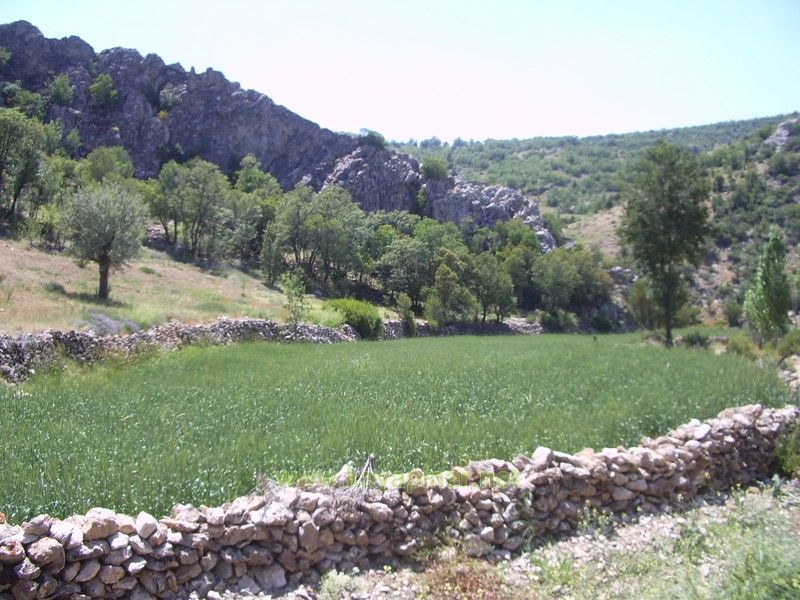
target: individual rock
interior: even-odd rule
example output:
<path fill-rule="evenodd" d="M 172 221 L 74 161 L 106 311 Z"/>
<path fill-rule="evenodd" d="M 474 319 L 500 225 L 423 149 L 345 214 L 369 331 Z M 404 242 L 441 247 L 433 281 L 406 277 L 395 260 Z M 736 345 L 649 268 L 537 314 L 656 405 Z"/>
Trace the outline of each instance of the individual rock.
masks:
<path fill-rule="evenodd" d="M 48 565 L 54 563 L 64 566 L 65 560 L 65 553 L 64 548 L 56 539 L 49 537 L 44 537 L 33 543 L 27 548 L 27 556 L 36 564 L 40 566 Z"/>
<path fill-rule="evenodd" d="M 269 593 L 277 591 L 285 587 L 287 583 L 284 569 L 278 564 L 273 564 L 263 567 L 256 567 L 253 569 L 256 579 L 264 592 Z"/>
<path fill-rule="evenodd" d="M 16 564 L 22 561 L 25 557 L 25 551 L 23 546 L 19 541 L 11 539 L 7 539 L 0 542 L 0 564 Z"/>
<path fill-rule="evenodd" d="M 140 512 L 136 519 L 135 524 L 136 532 L 142 540 L 147 540 L 151 535 L 157 531 L 158 527 L 158 521 L 151 515 L 145 512 Z"/>
<path fill-rule="evenodd" d="M 316 524 L 311 521 L 309 521 L 300 526 L 298 534 L 299 545 L 309 552 L 313 552 L 319 548 L 320 544 L 320 529 Z"/>
<path fill-rule="evenodd" d="M 82 528 L 84 540 L 95 540 L 105 538 L 117 532 L 118 528 L 115 512 L 104 508 L 92 508 L 86 515 L 82 521 Z"/>
<path fill-rule="evenodd" d="M 86 582 L 94 578 L 99 572 L 101 568 L 99 561 L 93 559 L 83 563 L 80 570 L 74 579 L 75 582 L 82 583 Z"/>
<path fill-rule="evenodd" d="M 364 503 L 363 507 L 374 521 L 380 523 L 385 523 L 391 521 L 393 514 L 393 510 L 381 502 L 376 502 L 372 503 Z"/>
<path fill-rule="evenodd" d="M 118 566 L 106 565 L 101 567 L 98 573 L 98 578 L 103 584 L 112 585 L 122 579 L 126 574 L 126 570 Z"/>
<path fill-rule="evenodd" d="M 22 561 L 16 564 L 13 569 L 16 578 L 24 580 L 30 580 L 38 578 L 41 572 L 40 567 L 33 563 L 29 558 L 25 557 Z"/>

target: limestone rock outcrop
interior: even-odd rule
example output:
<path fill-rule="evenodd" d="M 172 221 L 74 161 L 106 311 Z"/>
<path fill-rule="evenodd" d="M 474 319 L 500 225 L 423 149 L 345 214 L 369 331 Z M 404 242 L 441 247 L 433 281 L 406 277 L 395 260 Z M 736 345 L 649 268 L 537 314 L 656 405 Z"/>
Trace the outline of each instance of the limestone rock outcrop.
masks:
<path fill-rule="evenodd" d="M 427 214 L 440 220 L 459 221 L 468 215 L 480 224 L 494 224 L 495 220 L 520 217 L 536 231 L 545 252 L 556 245 L 539 217 L 537 204 L 511 188 L 470 183 L 457 179 L 440 182 L 424 181 L 418 162 L 410 156 L 363 142 L 356 137 L 327 130 L 276 104 L 265 95 L 227 80 L 222 73 L 209 69 L 200 74 L 176 64 L 168 65 L 154 53 L 143 56 L 134 49 L 113 48 L 97 53 L 80 38 L 47 39 L 29 22 L 21 21 L 0 26 L 0 45 L 11 51 L 11 58 L 0 75 L 0 85 L 16 82 L 48 98 L 48 86 L 56 74 L 67 73 L 75 94 L 69 107 L 46 101 L 47 119 L 60 119 L 65 134 L 74 129 L 79 132 L 81 145 L 76 154 L 82 156 L 99 146 L 122 145 L 129 151 L 138 177 L 155 177 L 166 160 L 200 157 L 231 173 L 245 154 L 254 154 L 265 169 L 274 175 L 285 190 L 303 182 L 318 190 L 327 184 L 342 184 L 364 210 L 415 210 L 419 189 L 424 186 L 428 195 Z M 111 76 L 119 98 L 108 107 L 95 106 L 88 89 L 96 76 L 106 73 Z"/>

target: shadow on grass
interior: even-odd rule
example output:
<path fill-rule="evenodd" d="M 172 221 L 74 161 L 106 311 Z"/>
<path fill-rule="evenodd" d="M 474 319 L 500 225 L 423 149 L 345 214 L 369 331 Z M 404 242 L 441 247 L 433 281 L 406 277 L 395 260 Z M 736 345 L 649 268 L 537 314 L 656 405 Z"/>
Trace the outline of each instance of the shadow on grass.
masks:
<path fill-rule="evenodd" d="M 48 282 L 42 285 L 45 291 L 56 294 L 65 298 L 99 306 L 118 308 L 130 307 L 131 306 L 127 303 L 111 299 L 100 299 L 94 294 L 71 292 L 66 290 L 63 285 L 55 282 Z"/>

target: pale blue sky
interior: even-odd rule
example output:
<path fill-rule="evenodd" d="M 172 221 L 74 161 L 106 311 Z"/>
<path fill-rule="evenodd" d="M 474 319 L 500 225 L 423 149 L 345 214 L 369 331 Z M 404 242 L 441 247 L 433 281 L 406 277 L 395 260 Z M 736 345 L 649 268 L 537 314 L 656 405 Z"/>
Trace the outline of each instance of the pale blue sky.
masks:
<path fill-rule="evenodd" d="M 444 139 L 524 138 L 540 135 L 585 135 L 684 126 L 792 112 L 800 108 L 800 0 L 580 1 L 362 0 L 312 1 L 186 1 L 0 0 L 0 23 L 25 18 L 49 37 L 79 35 L 98 51 L 113 46 L 132 47 L 199 70 L 212 67 L 248 88 L 255 88 L 299 114 L 333 130 L 354 132 L 371 127 L 394 139 L 437 137 Z"/>

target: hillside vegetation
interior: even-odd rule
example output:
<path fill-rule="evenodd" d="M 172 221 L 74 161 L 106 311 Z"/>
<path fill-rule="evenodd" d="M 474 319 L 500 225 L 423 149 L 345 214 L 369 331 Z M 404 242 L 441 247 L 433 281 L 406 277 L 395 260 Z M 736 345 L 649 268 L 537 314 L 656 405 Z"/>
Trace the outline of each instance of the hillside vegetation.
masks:
<path fill-rule="evenodd" d="M 177 502 L 214 505 L 251 491 L 258 473 L 284 481 L 311 474 L 333 475 L 346 461 L 363 462 L 370 453 L 376 454 L 378 471 L 402 472 L 417 467 L 433 472 L 480 458 L 509 458 L 543 445 L 566 451 L 637 443 L 642 435 L 658 435 L 692 418 L 708 418 L 726 407 L 758 402 L 772 407 L 792 400 L 791 392 L 769 371 L 741 358 L 690 350 L 667 350 L 642 345 L 637 335 L 600 337 L 548 336 L 436 338 L 334 345 L 247 344 L 225 347 L 194 347 L 124 365 L 107 364 L 78 371 L 41 374 L 16 389 L 0 389 L 0 422 L 15 424 L 6 434 L 1 508 L 13 523 L 43 512 L 60 517 L 100 505 L 132 513 L 145 509 L 160 515 Z"/>
<path fill-rule="evenodd" d="M 468 141 L 457 139 L 450 145 L 435 138 L 405 143 L 393 142 L 392 147 L 422 159 L 433 156 L 445 159 L 451 168 L 468 178 L 516 188 L 535 198 L 544 205 L 573 213 L 591 213 L 611 207 L 615 202 L 614 195 L 620 191 L 619 173 L 644 150 L 661 140 L 702 153 L 739 141 L 761 130 L 771 132 L 784 117 L 777 116 L 692 127 L 588 137 L 544 137 L 527 139 Z"/>

